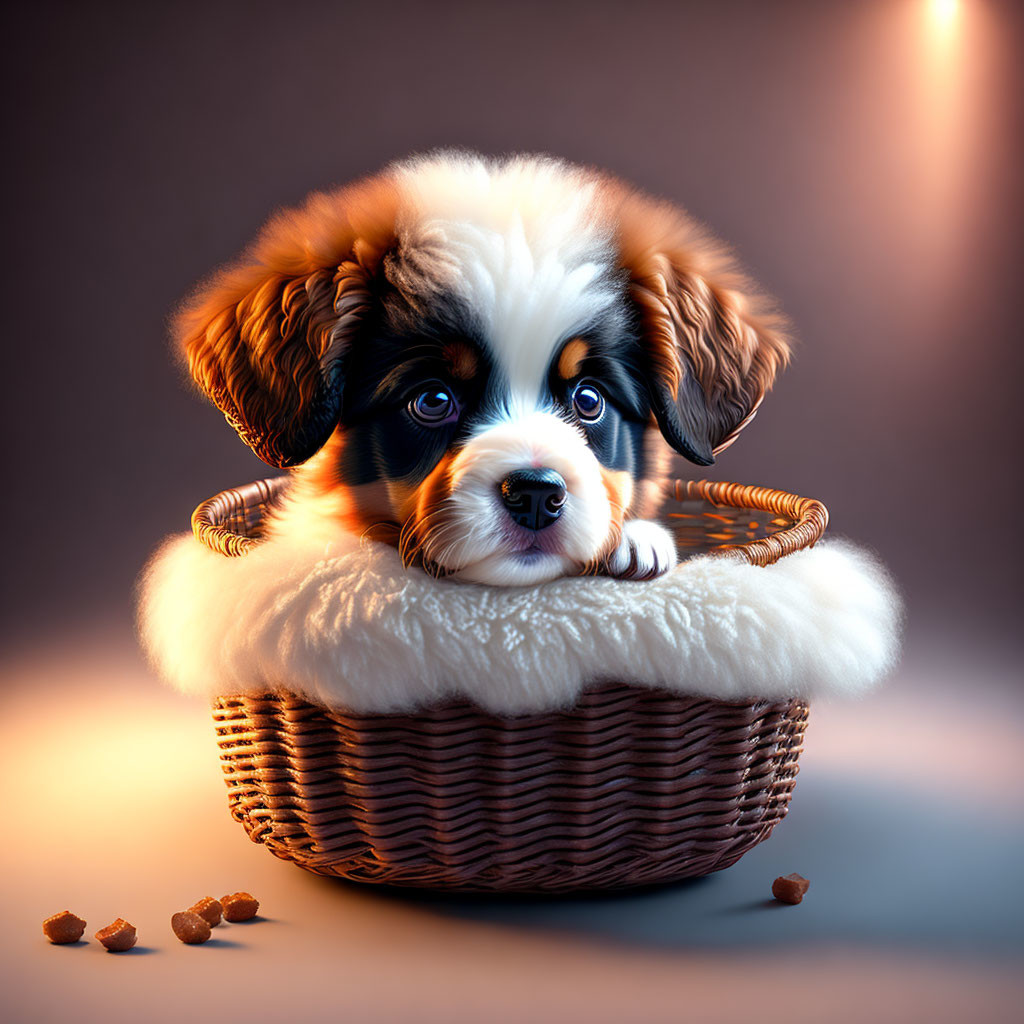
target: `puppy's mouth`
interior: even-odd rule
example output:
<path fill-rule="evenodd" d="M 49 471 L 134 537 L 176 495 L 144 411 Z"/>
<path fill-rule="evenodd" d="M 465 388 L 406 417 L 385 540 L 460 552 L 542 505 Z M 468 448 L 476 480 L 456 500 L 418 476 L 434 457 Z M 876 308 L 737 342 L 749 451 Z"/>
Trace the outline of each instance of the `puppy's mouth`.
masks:
<path fill-rule="evenodd" d="M 549 553 L 536 544 L 531 544 L 530 546 L 513 552 L 515 556 L 523 560 L 529 560 L 535 556 L 541 556 Z"/>
<path fill-rule="evenodd" d="M 551 555 L 565 555 L 560 536 L 561 531 L 558 526 L 550 527 L 542 532 L 527 530 L 512 524 L 503 524 L 504 528 L 502 540 L 494 553 L 499 553 L 503 550 L 512 556 Z"/>
<path fill-rule="evenodd" d="M 529 545 L 529 547 L 509 552 L 508 557 L 513 561 L 524 566 L 531 566 L 554 560 L 560 561 L 566 557 L 560 552 L 547 550 L 536 544 Z"/>
<path fill-rule="evenodd" d="M 544 551 L 536 547 L 516 552 L 496 551 L 491 555 L 466 565 L 452 572 L 449 577 L 465 582 L 474 582 L 492 585 L 515 586 L 537 585 L 563 576 L 576 574 L 575 562 L 565 556 Z"/>
<path fill-rule="evenodd" d="M 448 571 L 451 577 L 464 581 L 511 585 L 533 585 L 580 572 L 583 566 L 567 550 L 570 537 L 561 523 L 539 531 L 525 529 L 511 522 L 503 509 L 496 508 L 493 515 L 492 547 L 485 554 Z"/>

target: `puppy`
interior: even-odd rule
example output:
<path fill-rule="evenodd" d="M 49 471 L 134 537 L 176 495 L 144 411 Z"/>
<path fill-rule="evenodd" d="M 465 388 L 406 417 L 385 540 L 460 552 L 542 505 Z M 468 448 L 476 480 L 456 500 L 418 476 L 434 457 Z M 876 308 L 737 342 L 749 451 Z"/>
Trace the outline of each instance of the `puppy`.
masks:
<path fill-rule="evenodd" d="M 539 156 L 491 160 L 463 152 L 441 152 L 390 166 L 378 175 L 333 193 L 313 194 L 301 208 L 277 214 L 242 260 L 201 287 L 175 319 L 175 337 L 195 381 L 259 457 L 275 467 L 296 467 L 287 499 L 266 528 L 277 534 L 314 528 L 345 531 L 397 544 L 404 560 L 436 575 L 489 584 L 526 585 L 589 571 L 642 580 L 665 572 L 677 562 L 671 534 L 650 519 L 660 501 L 670 447 L 697 465 L 708 466 L 750 420 L 789 352 L 781 321 L 735 272 L 728 257 L 677 208 L 652 200 L 604 174 Z"/>

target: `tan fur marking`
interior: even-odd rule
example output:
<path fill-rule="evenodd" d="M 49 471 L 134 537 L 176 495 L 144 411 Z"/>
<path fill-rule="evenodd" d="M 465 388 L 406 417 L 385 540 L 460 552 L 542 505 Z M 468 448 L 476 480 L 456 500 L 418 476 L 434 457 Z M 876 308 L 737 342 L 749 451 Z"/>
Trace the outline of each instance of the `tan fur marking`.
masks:
<path fill-rule="evenodd" d="M 657 517 L 666 497 L 666 484 L 669 479 L 673 452 L 665 441 L 655 420 L 652 416 L 643 434 L 644 461 L 646 468 L 646 478 L 637 481 L 633 507 L 633 517 L 645 519 Z"/>
<path fill-rule="evenodd" d="M 439 563 L 443 548 L 456 539 L 451 533 L 452 519 L 446 513 L 445 503 L 452 490 L 451 468 L 456 454 L 450 450 L 441 459 L 426 479 L 415 490 L 411 491 L 402 511 L 402 525 L 399 550 L 405 565 L 421 563 L 425 571 L 434 575 L 442 575 L 443 571 Z"/>
<path fill-rule="evenodd" d="M 623 525 L 627 518 L 633 518 L 628 515 L 634 492 L 634 484 L 632 476 L 626 471 L 615 471 L 602 466 L 600 470 L 603 485 L 607 495 L 611 512 L 611 520 L 607 539 L 603 547 L 593 559 L 582 568 L 581 575 L 592 575 L 600 572 L 605 561 L 617 547 L 621 540 Z"/>
<path fill-rule="evenodd" d="M 399 509 L 409 490 L 403 485 L 380 481 L 349 487 L 341 481 L 339 470 L 342 463 L 345 440 L 345 432 L 339 426 L 333 433 L 319 453 L 305 464 L 297 480 L 302 490 L 318 499 L 329 498 L 331 515 L 347 532 L 377 540 L 397 544 L 398 534 Z"/>
<path fill-rule="evenodd" d="M 615 471 L 602 466 L 600 470 L 602 479 L 611 507 L 613 528 L 617 531 L 621 529 L 622 524 L 627 516 L 633 499 L 634 489 L 634 482 L 630 473 L 624 470 Z"/>
<path fill-rule="evenodd" d="M 589 346 L 583 339 L 575 338 L 566 343 L 562 350 L 558 360 L 557 371 L 562 380 L 570 380 L 579 374 L 582 364 L 589 353 Z"/>
<path fill-rule="evenodd" d="M 479 371 L 479 360 L 477 354 L 469 344 L 459 341 L 452 341 L 444 346 L 444 356 L 450 367 L 453 374 L 457 379 L 465 381 L 472 380 Z"/>

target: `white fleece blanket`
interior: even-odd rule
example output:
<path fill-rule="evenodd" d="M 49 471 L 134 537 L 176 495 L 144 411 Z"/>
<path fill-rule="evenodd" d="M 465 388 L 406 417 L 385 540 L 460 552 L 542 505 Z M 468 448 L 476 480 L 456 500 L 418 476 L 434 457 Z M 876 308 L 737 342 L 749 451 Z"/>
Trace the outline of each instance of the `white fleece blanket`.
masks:
<path fill-rule="evenodd" d="M 628 582 L 602 578 L 568 578 L 529 588 L 500 588 L 432 579 L 418 570 L 405 570 L 393 548 L 372 541 L 335 546 L 275 537 L 238 559 L 223 557 L 187 535 L 171 538 L 151 561 L 141 582 L 139 629 L 150 659 L 164 679 L 185 692 L 214 696 L 289 691 L 328 706 L 375 712 L 410 710 L 453 696 L 465 696 L 495 713 L 517 713 L 569 706 L 583 687 L 605 681 L 621 681 L 725 699 L 859 695 L 877 684 L 894 665 L 899 647 L 900 601 L 885 570 L 869 554 L 844 543 L 826 542 L 761 569 L 734 558 L 698 557 L 651 582 Z"/>

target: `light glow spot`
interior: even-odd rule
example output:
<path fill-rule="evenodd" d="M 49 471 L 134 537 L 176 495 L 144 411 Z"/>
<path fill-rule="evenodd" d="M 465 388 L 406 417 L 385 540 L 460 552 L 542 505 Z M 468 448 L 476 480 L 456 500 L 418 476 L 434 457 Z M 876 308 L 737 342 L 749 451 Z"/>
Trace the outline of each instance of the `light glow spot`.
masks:
<path fill-rule="evenodd" d="M 929 0 L 930 15 L 936 28 L 942 31 L 949 31 L 956 22 L 960 7 L 959 0 Z"/>

